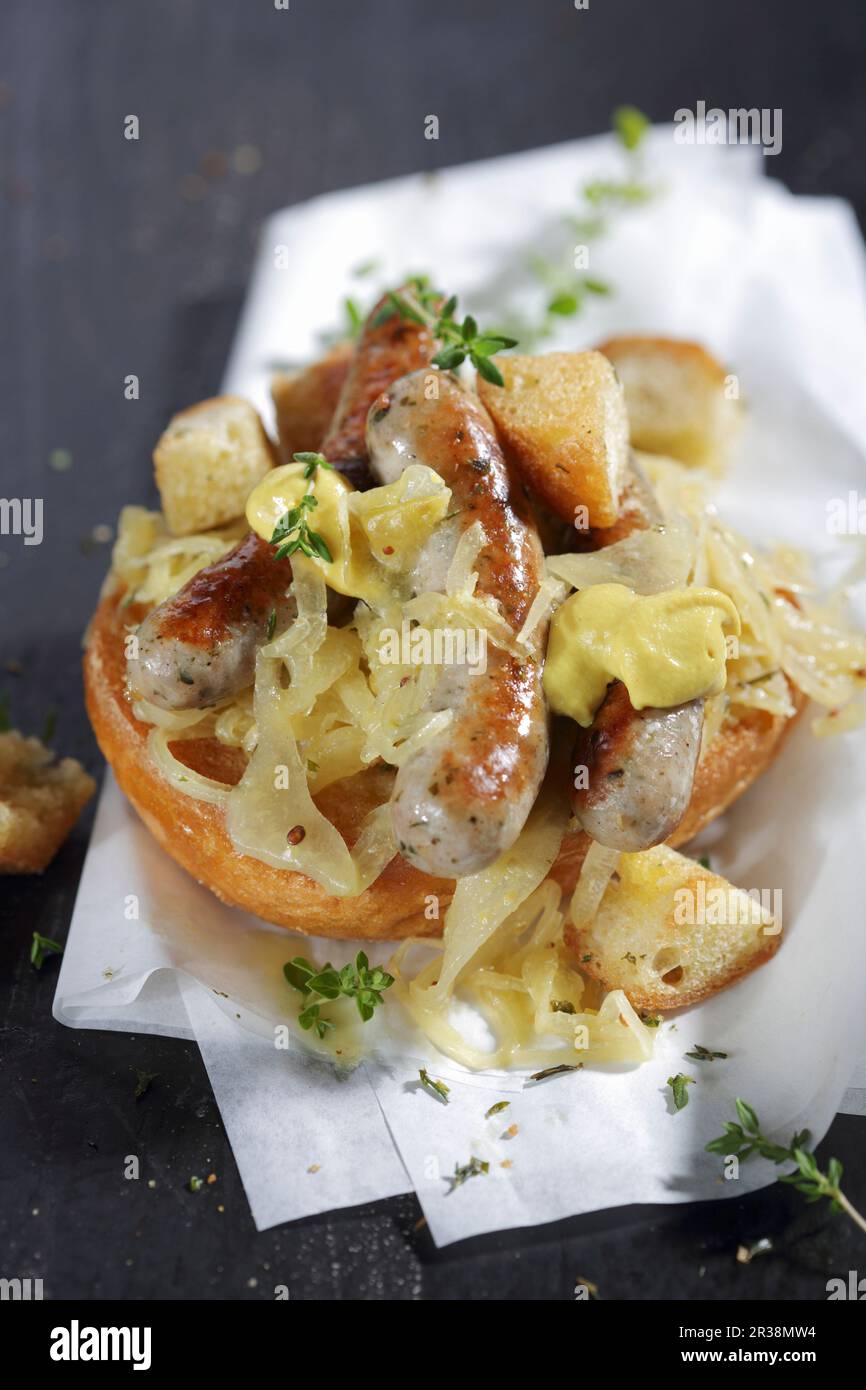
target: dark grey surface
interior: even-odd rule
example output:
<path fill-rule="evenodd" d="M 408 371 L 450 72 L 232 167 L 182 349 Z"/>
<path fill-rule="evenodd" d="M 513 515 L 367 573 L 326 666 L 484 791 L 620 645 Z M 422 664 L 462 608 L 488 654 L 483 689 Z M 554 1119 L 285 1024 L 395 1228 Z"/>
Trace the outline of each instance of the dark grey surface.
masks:
<path fill-rule="evenodd" d="M 149 451 L 169 411 L 213 390 L 219 380 L 261 218 L 270 210 L 332 188 L 588 134 L 604 129 L 615 103 L 633 101 L 659 121 L 696 102 L 784 108 L 784 148 L 770 170 L 798 191 L 843 194 L 866 215 L 863 1 L 696 4 L 694 0 L 590 0 L 590 10 L 576 13 L 570 0 L 393 0 L 292 0 L 289 12 L 276 12 L 270 0 L 6 0 L 0 16 L 1 492 L 45 498 L 47 536 L 39 548 L 0 536 L 0 689 L 9 691 L 15 723 L 38 732 L 49 709 L 58 710 L 57 747 L 101 768 L 79 697 L 79 643 L 108 559 L 105 547 L 81 547 L 94 524 L 113 524 L 122 503 L 151 497 Z M 65 1031 L 49 1017 L 57 965 L 35 974 L 26 962 L 31 932 L 64 938 L 89 830 L 88 817 L 41 880 L 0 880 L 3 1058 L 0 1276 L 42 1276 L 51 1297 L 262 1298 L 286 1282 L 294 1298 L 570 1298 L 578 1274 L 595 1281 L 605 1298 L 824 1298 L 826 1279 L 863 1265 L 863 1240 L 850 1225 L 779 1187 L 741 1201 L 652 1211 L 622 1210 L 435 1251 L 410 1197 L 256 1234 L 198 1052 L 180 1041 Z M 819 1153 L 842 1159 L 852 1200 L 866 1201 L 862 1120 L 838 1119 Z M 183 181 L 244 143 L 262 151 L 260 172 L 207 178 L 198 202 Z M 734 1260 L 737 1244 L 771 1235 L 776 1251 L 745 1267 Z M 143 1181 L 124 1182 L 120 1165 L 130 1151 L 144 1156 Z M 133 1100 L 136 1067 L 161 1074 L 144 1100 Z M 183 1184 L 202 1169 L 219 1174 L 218 1183 L 193 1197 Z M 52 472 L 47 459 L 59 447 L 73 454 L 71 472 Z M 123 378 L 132 371 L 142 378 L 139 402 L 123 400 Z M 121 122 L 131 112 L 141 119 L 141 141 L 124 141 Z M 422 139 L 426 114 L 440 116 L 439 143 Z M 22 663 L 20 677 L 4 671 L 9 659 Z"/>

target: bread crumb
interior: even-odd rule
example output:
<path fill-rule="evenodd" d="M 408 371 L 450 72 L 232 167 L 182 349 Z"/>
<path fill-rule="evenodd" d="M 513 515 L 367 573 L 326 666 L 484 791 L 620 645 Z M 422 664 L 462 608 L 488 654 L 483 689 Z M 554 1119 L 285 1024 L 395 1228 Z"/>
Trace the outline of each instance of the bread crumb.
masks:
<path fill-rule="evenodd" d="M 314 1163 L 309 1166 L 307 1170 L 308 1173 L 313 1174 L 317 1173 L 320 1169 L 320 1165 L 318 1163 Z"/>

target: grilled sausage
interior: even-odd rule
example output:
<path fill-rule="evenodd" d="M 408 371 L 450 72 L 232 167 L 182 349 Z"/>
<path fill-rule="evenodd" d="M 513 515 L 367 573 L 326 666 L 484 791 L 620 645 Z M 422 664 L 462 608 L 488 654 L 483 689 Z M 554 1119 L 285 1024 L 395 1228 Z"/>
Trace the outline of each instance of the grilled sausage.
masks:
<path fill-rule="evenodd" d="M 625 686 L 618 680 L 611 687 L 590 728 L 580 731 L 574 750 L 572 766 L 588 768 L 587 788 L 574 791 L 573 808 L 583 829 L 598 843 L 626 852 L 635 852 L 663 842 L 682 820 L 690 800 L 701 739 L 704 701 L 699 699 L 668 709 L 648 708 L 638 711 L 632 706 Z"/>
<path fill-rule="evenodd" d="M 548 759 L 548 732 L 540 669 L 547 630 L 540 624 L 521 659 L 489 642 L 484 672 L 473 674 L 468 664 L 443 666 L 427 709 L 456 712 L 448 728 L 419 749 L 399 768 L 392 797 L 392 816 L 402 855 L 411 863 L 436 876 L 455 878 L 476 872 L 496 859 L 516 839 L 536 798 Z M 534 528 L 512 501 L 509 473 L 484 406 L 447 373 L 436 377 L 437 392 L 427 393 L 428 373 L 418 372 L 396 381 L 371 408 L 367 436 L 371 468 L 382 482 L 394 481 L 409 462 L 419 461 L 436 470 L 451 490 L 450 515 L 437 528 L 419 556 L 413 578 L 415 592 L 442 592 L 459 537 L 475 522 L 481 521 L 487 540 L 477 559 L 477 595 L 493 597 L 515 633 L 521 627 L 540 582 L 542 553 Z"/>
<path fill-rule="evenodd" d="M 184 587 L 152 611 L 139 627 L 138 656 L 127 663 L 131 689 L 165 709 L 178 710 L 208 706 L 247 687 L 254 679 L 256 650 L 267 637 L 271 614 L 275 614 L 274 633 L 281 633 L 296 616 L 294 600 L 286 596 L 292 573 L 289 560 L 275 561 L 271 546 L 251 533 L 226 557 L 196 574 Z M 436 346 L 428 330 L 395 314 L 381 322 L 376 322 L 388 302 L 383 298 L 373 311 L 364 328 L 329 431 L 322 445 L 322 453 L 359 489 L 372 485 L 366 457 L 365 428 L 370 404 L 396 377 L 429 363 Z"/>
<path fill-rule="evenodd" d="M 682 819 L 689 804 L 700 749 L 704 709 L 704 699 L 696 699 L 676 707 L 635 710 L 621 681 L 614 681 L 589 730 L 580 730 L 574 749 L 573 768 L 587 770 L 586 785 L 574 785 L 571 808 L 583 828 L 597 843 L 626 852 L 637 852 L 666 840 Z M 594 531 L 594 537 L 601 546 L 662 522 L 663 516 L 650 486 L 634 461 L 617 522 L 609 531 Z"/>

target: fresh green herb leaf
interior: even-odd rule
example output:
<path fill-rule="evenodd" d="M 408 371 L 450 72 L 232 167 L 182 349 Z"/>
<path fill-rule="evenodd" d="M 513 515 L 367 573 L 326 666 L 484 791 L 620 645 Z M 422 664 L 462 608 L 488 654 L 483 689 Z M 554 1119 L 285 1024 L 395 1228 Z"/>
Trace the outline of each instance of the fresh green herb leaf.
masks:
<path fill-rule="evenodd" d="M 504 378 L 495 363 L 488 357 L 470 354 L 470 358 L 482 378 L 497 386 L 504 387 Z"/>
<path fill-rule="evenodd" d="M 616 108 L 613 113 L 612 122 L 614 130 L 621 143 L 627 151 L 632 152 L 636 150 L 641 143 L 650 124 L 649 119 L 642 111 L 631 105 L 623 105 Z"/>
<path fill-rule="evenodd" d="M 699 865 L 708 871 L 711 871 L 711 862 L 709 856 L 701 856 L 698 860 Z"/>
<path fill-rule="evenodd" d="M 367 1022 L 373 1017 L 376 1008 L 383 1003 L 383 992 L 394 983 L 394 977 L 379 966 L 370 967 L 368 959 L 364 952 L 358 952 L 354 963 L 343 966 L 339 971 L 329 963 L 320 969 L 302 957 L 296 957 L 284 965 L 283 972 L 288 983 L 309 1000 L 298 1016 L 299 1025 L 306 1030 L 315 1029 L 320 1039 L 334 1023 L 320 1014 L 321 1002 L 330 1002 L 342 997 L 354 999 L 362 1021 Z"/>
<path fill-rule="evenodd" d="M 321 453 L 308 451 L 293 453 L 293 461 L 304 463 L 305 467 L 303 473 L 304 479 L 309 479 L 314 477 L 318 468 L 322 468 L 333 471 L 334 466 Z"/>
<path fill-rule="evenodd" d="M 283 966 L 284 977 L 291 986 L 305 995 L 310 993 L 309 980 L 316 975 L 317 969 L 313 964 L 304 958 L 297 956 Z"/>
<path fill-rule="evenodd" d="M 568 1000 L 552 1000 L 550 1006 L 552 1011 L 572 1015 L 576 1012 L 574 1004 Z"/>
<path fill-rule="evenodd" d="M 41 969 L 47 955 L 52 954 L 62 955 L 64 949 L 62 945 L 34 931 L 33 934 L 30 955 L 30 964 L 37 969 Z"/>
<path fill-rule="evenodd" d="M 687 1106 L 689 1098 L 687 1088 L 688 1084 L 695 1084 L 695 1079 L 681 1073 L 668 1078 L 667 1084 L 671 1089 L 674 1107 L 678 1112 Z"/>
<path fill-rule="evenodd" d="M 431 1077 L 425 1068 L 419 1069 L 419 1076 L 423 1087 L 435 1095 L 446 1104 L 448 1104 L 448 1097 L 450 1088 L 443 1082 Z"/>
<path fill-rule="evenodd" d="M 648 1015 L 641 1012 L 640 1018 L 645 1027 L 656 1028 L 660 1026 L 661 1021 L 661 1017 L 657 1015 Z"/>
<path fill-rule="evenodd" d="M 502 1112 L 510 1106 L 510 1102 L 506 1100 L 503 1100 L 492 1105 L 485 1113 L 484 1119 L 488 1119 Z"/>
<path fill-rule="evenodd" d="M 577 313 L 581 303 L 574 293 L 561 292 L 553 296 L 548 303 L 547 308 L 548 313 L 552 313 L 561 316 L 571 316 Z"/>
<path fill-rule="evenodd" d="M 354 278 L 366 278 L 378 270 L 381 266 L 381 261 L 377 258 L 371 258 L 360 263 L 354 267 L 351 273 Z"/>
<path fill-rule="evenodd" d="M 853 1205 L 841 1190 L 842 1165 L 835 1157 L 829 1160 L 826 1173 L 820 1171 L 815 1155 L 805 1147 L 810 1137 L 806 1130 L 795 1133 L 786 1148 L 763 1135 L 756 1111 L 740 1098 L 735 1098 L 735 1106 L 740 1123 L 727 1122 L 722 1135 L 706 1144 L 705 1150 L 725 1158 L 734 1157 L 744 1160 L 756 1153 L 776 1164 L 795 1163 L 795 1170 L 780 1176 L 780 1181 L 791 1185 L 812 1203 L 827 1198 L 833 1211 L 843 1211 L 865 1233 L 866 1219 Z"/>
<path fill-rule="evenodd" d="M 270 614 L 268 620 L 266 635 L 268 642 L 272 641 L 275 631 L 277 616 L 275 608 Z"/>
<path fill-rule="evenodd" d="M 686 1053 L 685 1057 L 690 1060 L 701 1062 L 702 1061 L 711 1061 L 719 1059 L 727 1059 L 728 1055 L 726 1052 L 718 1051 L 714 1051 L 696 1043 L 691 1051 Z"/>
<path fill-rule="evenodd" d="M 359 337 L 363 324 L 363 314 L 356 300 L 350 296 L 343 301 L 347 327 L 347 335 L 351 338 Z"/>
<path fill-rule="evenodd" d="M 202 1189 L 204 1182 L 199 1176 L 191 1176 L 187 1184 L 188 1190 L 192 1193 L 196 1193 Z"/>

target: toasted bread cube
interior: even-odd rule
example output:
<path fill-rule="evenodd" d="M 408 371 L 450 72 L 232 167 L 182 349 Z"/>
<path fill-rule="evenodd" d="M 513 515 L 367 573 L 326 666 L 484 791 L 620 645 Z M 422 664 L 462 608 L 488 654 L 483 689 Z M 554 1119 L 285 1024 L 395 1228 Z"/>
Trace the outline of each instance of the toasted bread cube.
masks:
<path fill-rule="evenodd" d="M 733 395 L 737 383 L 705 348 L 695 342 L 638 336 L 613 338 L 598 349 L 612 362 L 624 387 L 632 447 L 645 452 L 668 455 L 687 465 L 721 469 L 724 465 L 741 416 L 738 400 Z"/>
<path fill-rule="evenodd" d="M 607 359 L 595 351 L 527 356 L 500 356 L 496 360 L 505 382 L 504 388 L 478 378 L 477 388 L 513 461 L 531 492 L 561 518 L 574 524 L 577 507 L 587 508 L 579 523 L 594 527 L 610 527 L 616 520 L 628 456 L 628 428 L 623 391 Z"/>
<path fill-rule="evenodd" d="M 275 407 L 280 448 L 285 462 L 290 462 L 295 452 L 318 451 L 332 421 L 353 353 L 353 345 L 348 341 L 336 345 L 326 356 L 298 373 L 277 373 L 270 386 Z"/>
<path fill-rule="evenodd" d="M 775 921 L 767 905 L 666 845 L 622 856 L 596 915 L 588 926 L 568 928 L 568 939 L 582 971 L 601 982 L 608 989 L 622 989 L 636 1009 L 655 1013 L 693 1004 L 710 997 L 767 961 L 777 950 L 781 940 L 781 921 Z"/>
<path fill-rule="evenodd" d="M 206 400 L 175 415 L 158 442 L 154 454 L 156 480 L 169 530 L 176 536 L 209 530 L 242 516 L 250 491 L 275 464 L 275 451 L 252 404 L 237 396 L 223 396 Z"/>
<path fill-rule="evenodd" d="M 53 753 L 34 737 L 25 738 L 16 730 L 0 733 L 0 873 L 39 873 L 48 865 L 71 830 L 80 812 L 95 791 L 95 783 L 75 759 L 67 758 L 55 762 Z"/>

